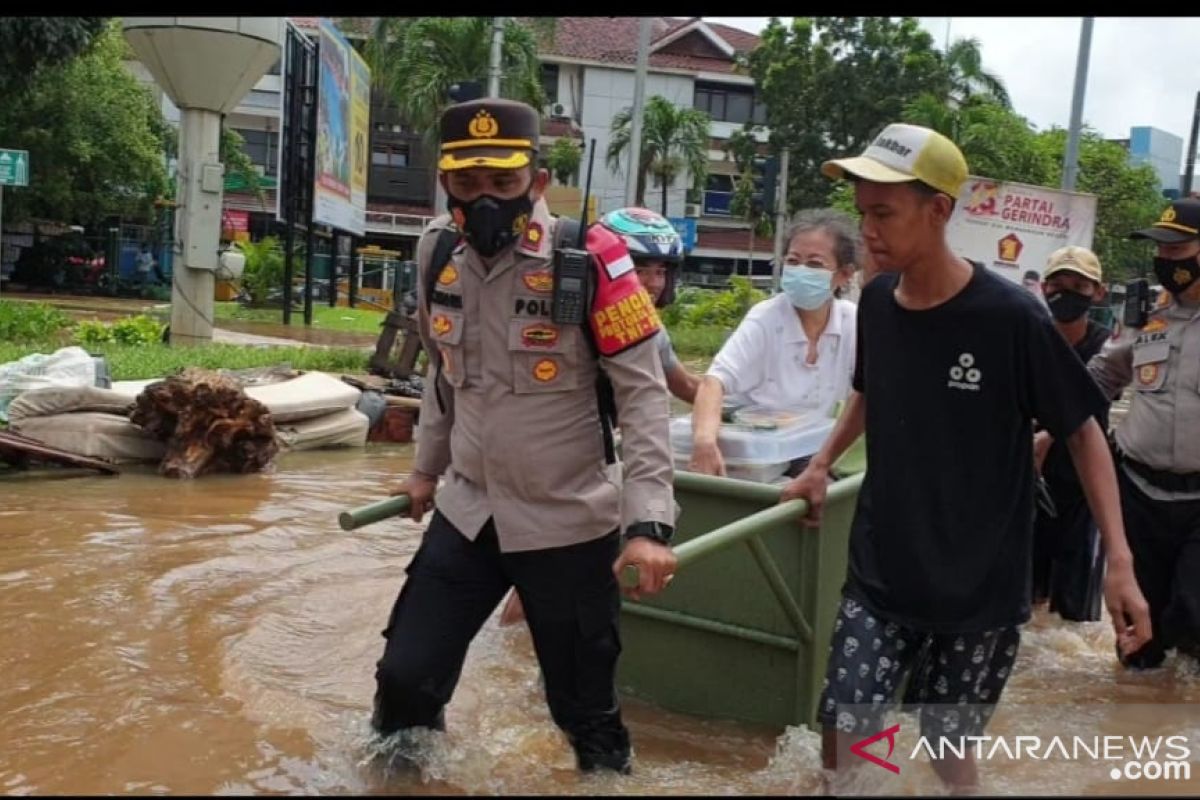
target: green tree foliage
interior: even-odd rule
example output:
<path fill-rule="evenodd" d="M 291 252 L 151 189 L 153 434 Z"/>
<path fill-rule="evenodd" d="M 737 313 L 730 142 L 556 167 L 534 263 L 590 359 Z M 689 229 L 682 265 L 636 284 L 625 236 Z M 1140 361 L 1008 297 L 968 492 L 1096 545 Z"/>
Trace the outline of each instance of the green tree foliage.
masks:
<path fill-rule="evenodd" d="M 789 201 L 790 208 L 826 206 L 832 185 L 819 174 L 820 163 L 830 158 L 859 153 L 882 127 L 901 118 L 905 106 L 924 93 L 945 96 L 950 77 L 942 55 L 934 49 L 932 37 L 920 28 L 915 18 L 857 17 L 795 17 L 790 27 L 772 17 L 759 45 L 745 61 L 767 107 L 767 118 L 775 151 L 790 150 Z"/>
<path fill-rule="evenodd" d="M 705 113 L 694 108 L 678 107 L 662 96 L 654 95 L 647 100 L 644 109 L 637 179 L 636 204 L 646 206 L 645 196 L 648 176 L 652 175 L 659 179 L 662 188 L 661 213 L 667 215 L 667 192 L 677 177 L 685 171 L 691 177 L 691 187 L 702 186 L 707 176 L 710 117 Z M 615 174 L 621 172 L 621 159 L 629 150 L 632 134 L 632 108 L 626 108 L 614 115 L 610 128 L 612 134 L 606 155 L 607 164 Z"/>
<path fill-rule="evenodd" d="M 977 38 L 967 38 L 955 41 L 944 55 L 945 64 L 948 70 L 949 83 L 947 97 L 956 105 L 962 105 L 975 96 L 991 100 L 1005 108 L 1011 108 L 1011 102 L 1006 88 L 1001 78 L 983 68 L 981 45 Z"/>
<path fill-rule="evenodd" d="M 168 130 L 152 94 L 122 64 L 127 51 L 118 23 L 112 21 L 84 54 L 39 72 L 19 102 L 6 101 L 0 117 L 0 140 L 6 147 L 29 150 L 31 163 L 30 186 L 5 194 L 5 219 L 15 221 L 33 216 L 88 225 L 101 223 L 106 217 L 118 215 L 132 221 L 151 221 L 153 201 L 168 188 L 163 149 Z"/>
<path fill-rule="evenodd" d="M 582 159 L 583 152 L 580 143 L 569 137 L 564 136 L 558 138 L 546 154 L 546 163 L 554 178 L 562 185 L 569 185 L 573 177 L 577 175 Z"/>
<path fill-rule="evenodd" d="M 764 198 L 755 199 L 754 161 L 758 155 L 758 143 L 753 134 L 757 126 L 747 122 L 742 129 L 736 131 L 727 139 L 724 147 L 727 158 L 733 160 L 738 172 L 730 205 L 730 213 L 749 222 L 754 233 L 763 237 L 770 237 L 774 230 L 773 220 L 765 210 Z M 752 242 L 747 246 L 752 250 Z"/>
<path fill-rule="evenodd" d="M 0 86 L 6 105 L 12 104 L 16 98 L 43 70 L 62 64 L 85 52 L 96 38 L 106 29 L 107 17 L 33 17 L 11 16 L 0 18 Z"/>
<path fill-rule="evenodd" d="M 1127 151 L 1119 144 L 1106 141 L 1096 131 L 1085 127 L 1080 142 L 1076 191 L 1097 195 L 1097 216 L 1093 249 L 1101 261 L 1106 280 L 1123 281 L 1148 271 L 1153 253 L 1147 243 L 1127 238 L 1132 230 L 1150 226 L 1170 202 L 1162 196 L 1157 175 L 1149 165 L 1134 165 L 1129 162 Z M 1055 128 L 1039 134 L 1037 144 L 1055 166 L 1049 185 L 1060 185 L 1067 137 L 1067 130 Z"/>
<path fill-rule="evenodd" d="M 1061 154 L 1056 162 L 1047 148 L 1037 146 L 1039 137 L 1027 120 L 996 102 L 983 96 L 973 96 L 956 109 L 931 94 L 924 94 L 908 105 L 904 111 L 903 121 L 932 128 L 956 142 L 964 154 L 972 174 L 1038 185 L 1057 185 L 1056 171 L 1061 172 Z"/>
<path fill-rule="evenodd" d="M 441 112 L 450 104 L 449 90 L 452 85 L 466 81 L 477 81 L 486 85 L 490 61 L 492 17 L 381 17 L 365 50 L 375 86 L 383 90 L 395 101 L 403 116 L 413 129 L 426 132 L 428 143 L 436 142 Z M 532 33 L 510 17 L 505 20 L 502 57 L 501 97 L 526 102 L 540 110 L 546 103 L 535 40 Z"/>
<path fill-rule="evenodd" d="M 242 242 L 240 246 L 246 258 L 241 283 L 242 287 L 249 296 L 251 306 L 264 305 L 271 290 L 282 288 L 285 264 L 283 247 L 277 237 L 268 236 L 257 242 Z"/>

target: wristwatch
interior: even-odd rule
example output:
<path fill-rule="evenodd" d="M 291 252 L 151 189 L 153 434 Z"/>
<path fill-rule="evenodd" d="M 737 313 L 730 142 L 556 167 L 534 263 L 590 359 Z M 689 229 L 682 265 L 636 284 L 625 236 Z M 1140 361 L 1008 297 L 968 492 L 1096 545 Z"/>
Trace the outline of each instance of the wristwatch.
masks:
<path fill-rule="evenodd" d="M 669 546 L 674 533 L 674 528 L 663 523 L 652 521 L 643 521 L 630 524 L 625 530 L 624 537 L 627 541 L 636 537 L 645 537 L 664 545 Z"/>

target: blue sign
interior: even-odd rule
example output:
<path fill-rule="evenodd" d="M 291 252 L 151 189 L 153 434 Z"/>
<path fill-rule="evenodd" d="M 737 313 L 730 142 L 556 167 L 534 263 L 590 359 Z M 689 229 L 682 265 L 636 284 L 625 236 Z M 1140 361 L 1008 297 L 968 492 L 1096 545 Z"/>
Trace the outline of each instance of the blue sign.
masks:
<path fill-rule="evenodd" d="M 671 217 L 669 220 L 681 237 L 685 253 L 690 251 L 695 248 L 697 239 L 697 219 L 690 217 Z"/>

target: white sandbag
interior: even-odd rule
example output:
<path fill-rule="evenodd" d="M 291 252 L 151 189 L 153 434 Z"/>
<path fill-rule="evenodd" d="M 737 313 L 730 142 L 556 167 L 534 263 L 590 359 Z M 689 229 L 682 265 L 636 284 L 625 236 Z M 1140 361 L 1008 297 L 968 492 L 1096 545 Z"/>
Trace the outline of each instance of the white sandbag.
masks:
<path fill-rule="evenodd" d="M 115 381 L 112 383 L 111 390 L 129 398 L 131 400 L 135 400 L 138 395 L 150 385 L 164 379 L 162 378 L 151 378 L 153 379 L 137 380 Z"/>
<path fill-rule="evenodd" d="M 318 417 L 337 411 L 354 408 L 360 397 L 360 391 L 341 380 L 326 373 L 314 371 L 289 380 L 261 386 L 253 386 L 245 389 L 246 394 L 264 404 L 270 411 L 275 424 Z"/>
<path fill-rule="evenodd" d="M 28 418 L 12 428 L 19 433 L 49 445 L 77 455 L 105 459 L 118 463 L 145 462 L 160 462 L 165 455 L 166 445 L 121 415 L 98 412 L 75 412 Z"/>
<path fill-rule="evenodd" d="M 317 417 L 281 423 L 276 422 L 276 439 L 282 448 L 293 450 L 301 450 L 341 446 L 361 446 L 365 444 L 369 429 L 369 418 L 352 407 Z"/>
<path fill-rule="evenodd" d="M 118 392 L 93 386 L 83 387 L 47 387 L 24 392 L 13 400 L 9 408 L 10 424 L 16 427 L 28 419 L 67 413 L 86 412 L 99 412 L 128 417 L 134 406 L 133 399 Z"/>
<path fill-rule="evenodd" d="M 14 398 L 26 391 L 46 387 L 63 386 L 67 387 L 94 386 L 96 377 L 96 364 L 91 355 L 81 347 L 73 346 L 59 349 L 52 354 L 33 353 L 16 361 L 0 364 L 0 421 L 8 421 L 8 408 Z"/>

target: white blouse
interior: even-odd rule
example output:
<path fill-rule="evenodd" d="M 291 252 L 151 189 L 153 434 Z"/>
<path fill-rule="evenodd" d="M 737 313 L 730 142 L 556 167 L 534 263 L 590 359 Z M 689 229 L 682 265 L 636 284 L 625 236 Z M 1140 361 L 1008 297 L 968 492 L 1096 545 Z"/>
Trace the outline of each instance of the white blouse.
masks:
<path fill-rule="evenodd" d="M 754 306 L 719 351 L 707 373 L 721 381 L 728 401 L 744 405 L 762 405 L 778 409 L 814 409 L 825 415 L 833 415 L 836 404 L 845 400 L 851 386 L 856 350 L 856 304 L 844 299 L 834 299 L 826 327 L 817 343 L 818 360 L 812 366 L 806 363 L 808 341 L 797 314 L 787 296 L 781 293 Z"/>

